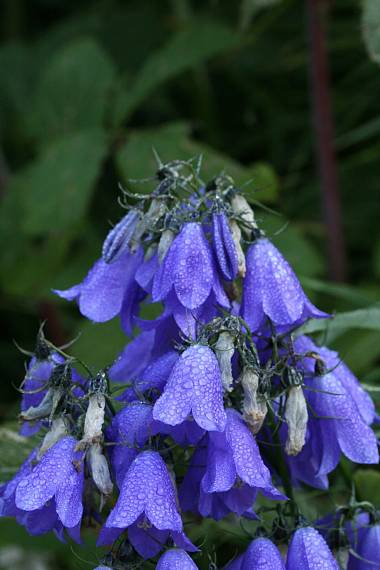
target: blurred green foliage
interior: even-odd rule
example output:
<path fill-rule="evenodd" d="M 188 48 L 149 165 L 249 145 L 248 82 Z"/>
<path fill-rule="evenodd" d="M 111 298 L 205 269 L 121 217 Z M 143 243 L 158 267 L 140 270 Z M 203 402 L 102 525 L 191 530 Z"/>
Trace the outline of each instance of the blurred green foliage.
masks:
<path fill-rule="evenodd" d="M 154 174 L 153 146 L 164 160 L 203 154 L 206 159 L 205 177 L 226 169 L 240 184 L 252 179 L 246 190 L 253 204 L 256 199 L 282 213 L 280 217 L 259 209 L 257 216 L 300 275 L 306 291 L 325 309 L 344 313 L 331 323 L 308 325 L 341 351 L 342 356 L 369 386 L 380 379 L 380 307 L 373 307 L 380 297 L 380 8 L 377 0 L 333 2 L 327 33 L 348 263 L 349 284 L 330 284 L 326 273 L 326 237 L 320 209 L 319 181 L 315 169 L 305 5 L 299 0 L 4 0 L 0 7 L 0 309 L 2 314 L 0 361 L 4 372 L 0 416 L 12 418 L 17 395 L 11 384 L 23 377 L 23 359 L 12 344 L 12 337 L 25 347 L 31 347 L 40 320 L 48 318 L 48 333 L 56 341 L 83 334 L 72 350 L 94 367 L 110 363 L 125 342 L 117 321 L 99 326 L 83 322 L 75 308 L 56 299 L 49 290 L 79 282 L 99 254 L 99 247 L 110 224 L 122 214 L 117 204 L 118 182 Z M 43 550 L 54 543 L 47 537 L 39 543 L 7 523 L 7 535 L 0 544 L 22 541 L 28 549 L 40 544 Z M 360 496 L 366 497 L 367 479 L 376 490 L 378 472 L 362 469 L 354 474 Z M 60 550 L 54 568 L 67 567 Z M 132 185 L 141 192 L 149 191 L 150 185 Z M 84 567 L 75 558 L 73 568 Z M 292 223 L 275 237 L 288 220 Z M 2 465 L 2 478 L 10 466 Z M 216 531 L 209 529 L 212 542 Z"/>

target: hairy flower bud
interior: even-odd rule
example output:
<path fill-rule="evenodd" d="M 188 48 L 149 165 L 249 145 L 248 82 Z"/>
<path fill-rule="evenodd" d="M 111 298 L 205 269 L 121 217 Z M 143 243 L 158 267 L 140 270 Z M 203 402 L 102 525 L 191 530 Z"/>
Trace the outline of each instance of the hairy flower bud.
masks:
<path fill-rule="evenodd" d="M 294 386 L 289 389 L 285 409 L 285 419 L 288 425 L 288 433 L 285 450 L 288 455 L 298 455 L 304 446 L 307 426 L 308 416 L 306 401 L 301 386 Z"/>
<path fill-rule="evenodd" d="M 167 230 L 164 230 L 160 238 L 160 240 L 158 246 L 158 256 L 159 262 L 163 262 L 162 261 L 165 257 L 173 241 L 174 241 L 175 235 L 173 231 L 169 229 L 165 229 Z"/>
<path fill-rule="evenodd" d="M 110 495 L 113 490 L 113 485 L 110 474 L 107 460 L 102 451 L 100 443 L 96 443 L 91 445 L 87 454 L 92 477 L 95 484 L 101 493 L 105 495 Z"/>
<path fill-rule="evenodd" d="M 252 230 L 257 229 L 257 226 L 252 208 L 251 208 L 246 199 L 243 195 L 239 194 L 235 194 L 231 200 L 231 205 L 233 210 L 235 214 L 241 218 L 244 223 L 243 228 L 244 233 L 248 236 L 251 236 Z"/>
<path fill-rule="evenodd" d="M 51 428 L 46 434 L 36 456 L 39 461 L 45 453 L 58 441 L 63 437 L 68 434 L 68 428 L 67 421 L 62 415 L 52 421 Z"/>
<path fill-rule="evenodd" d="M 225 331 L 220 333 L 214 349 L 219 365 L 221 371 L 222 381 L 223 387 L 226 392 L 231 392 L 232 388 L 233 380 L 231 364 L 231 360 L 234 353 L 234 341 L 233 337 L 229 332 Z"/>
<path fill-rule="evenodd" d="M 257 371 L 251 367 L 245 366 L 239 378 L 239 380 L 243 388 L 244 393 L 243 410 L 243 416 L 250 428 L 253 434 L 258 433 L 261 428 L 267 414 L 267 405 L 264 396 L 258 394 L 259 376 Z"/>
<path fill-rule="evenodd" d="M 241 245 L 241 231 L 239 226 L 235 220 L 230 220 L 229 225 L 231 232 L 232 237 L 236 250 L 238 262 L 238 275 L 244 279 L 246 272 L 246 264 L 245 255 Z"/>

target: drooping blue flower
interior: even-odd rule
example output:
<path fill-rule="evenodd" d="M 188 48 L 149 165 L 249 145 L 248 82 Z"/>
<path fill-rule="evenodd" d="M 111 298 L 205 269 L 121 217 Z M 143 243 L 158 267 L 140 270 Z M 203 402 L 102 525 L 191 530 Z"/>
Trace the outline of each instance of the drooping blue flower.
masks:
<path fill-rule="evenodd" d="M 143 259 L 143 251 L 141 247 L 136 253 L 132 255 L 127 249 L 111 263 L 106 263 L 102 258 L 95 262 L 83 282 L 66 290 L 54 290 L 61 297 L 70 301 L 77 301 L 81 314 L 91 320 L 98 322 L 105 322 L 120 314 L 123 328 L 127 334 L 131 334 L 133 322 L 133 316 L 137 313 L 138 303 L 145 295 L 135 280 L 135 274 Z"/>
<path fill-rule="evenodd" d="M 153 418 L 173 426 L 182 423 L 191 412 L 194 419 L 200 427 L 206 430 L 222 431 L 225 425 L 226 417 L 223 405 L 223 392 L 220 369 L 216 357 L 210 348 L 200 345 L 193 345 L 184 351 L 174 366 L 168 380 L 163 393 L 154 405 Z"/>
<path fill-rule="evenodd" d="M 245 553 L 234 560 L 227 566 L 226 570 L 251 570 L 255 569 L 266 570 L 285 570 L 285 566 L 280 553 L 276 546 L 267 538 L 257 538 L 251 542 Z"/>
<path fill-rule="evenodd" d="M 37 458 L 37 450 L 34 450 L 25 461 L 12 479 L 0 487 L 0 517 L 15 517 L 17 523 L 24 527 L 30 535 L 35 536 L 47 533 L 53 530 L 58 538 L 64 542 L 64 530 L 66 530 L 70 537 L 79 544 L 80 542 L 80 523 L 76 526 L 65 529 L 57 514 L 56 503 L 55 499 L 50 500 L 42 507 L 36 510 L 30 511 L 25 511 L 17 507 L 15 502 L 17 486 L 21 480 L 31 474 Z"/>
<path fill-rule="evenodd" d="M 209 322 L 215 317 L 220 315 L 220 308 L 229 309 L 230 304 L 223 289 L 218 281 L 208 297 L 206 302 L 196 308 L 191 310 L 184 306 L 179 300 L 174 290 L 169 293 L 165 300 L 165 309 L 161 318 L 165 318 L 172 316 L 176 324 L 185 336 L 193 339 L 197 337 L 197 333 L 200 326 Z"/>
<path fill-rule="evenodd" d="M 147 521 L 146 517 L 140 516 L 128 529 L 128 540 L 136 551 L 145 559 L 156 556 L 170 539 L 178 548 L 193 552 L 198 550 L 185 535 L 183 531 L 160 530 Z"/>
<path fill-rule="evenodd" d="M 135 458 L 125 475 L 118 501 L 109 516 L 99 536 L 99 544 L 111 544 L 123 530 L 137 523 L 135 529 L 154 528 L 160 531 L 167 531 L 181 534 L 183 529 L 180 515 L 177 508 L 175 488 L 163 460 L 157 452 L 149 451 L 143 451 Z M 128 539 L 133 543 L 131 534 Z"/>
<path fill-rule="evenodd" d="M 198 308 L 204 304 L 213 289 L 217 297 L 219 295 L 220 283 L 215 268 L 211 250 L 200 223 L 192 222 L 184 225 L 181 231 L 175 239 L 154 278 L 152 294 L 153 301 L 164 301 L 173 289 L 179 301 L 186 309 L 193 310 Z"/>
<path fill-rule="evenodd" d="M 296 343 L 296 347 L 318 352 L 324 362 L 327 369 L 331 371 L 331 374 L 339 380 L 343 387 L 346 393 L 350 395 L 356 406 L 359 413 L 364 421 L 369 425 L 374 422 L 376 415 L 375 405 L 369 394 L 362 388 L 359 381 L 341 359 L 338 353 L 323 346 L 319 347 L 306 337 L 301 337 Z"/>
<path fill-rule="evenodd" d="M 15 504 L 18 509 L 25 511 L 36 511 L 43 508 L 47 502 L 54 498 L 56 505 L 56 512 L 63 526 L 70 528 L 75 527 L 80 523 L 83 511 L 82 498 L 84 475 L 84 470 L 82 460 L 83 453 L 74 451 L 78 442 L 72 437 L 64 437 L 48 450 L 39 463 L 34 467 L 30 473 L 20 479 L 17 486 L 15 496 Z"/>
<path fill-rule="evenodd" d="M 165 552 L 160 558 L 156 567 L 156 570 L 197 570 L 197 566 L 190 557 L 184 550 L 174 549 L 170 549 Z"/>
<path fill-rule="evenodd" d="M 299 528 L 293 535 L 288 550 L 286 565 L 286 570 L 339 570 L 339 567 L 323 537 L 312 527 Z"/>
<path fill-rule="evenodd" d="M 366 423 L 372 417 L 373 411 L 372 404 L 362 393 L 354 378 L 345 366 L 339 372 L 340 365 L 323 375 L 314 376 L 315 359 L 305 357 L 302 361 L 302 366 L 305 371 L 305 385 L 311 389 L 304 391 L 306 398 L 311 410 L 308 422 L 308 431 L 305 445 L 300 454 L 294 457 L 289 457 L 288 462 L 294 479 L 298 479 L 314 486 L 326 488 L 328 484 L 327 475 L 336 467 L 342 453 L 352 461 L 365 464 L 378 463 L 379 459 L 377 439 L 373 431 Z M 328 364 L 336 364 L 336 358 L 331 359 L 329 352 L 325 349 L 319 349 L 308 337 L 299 337 L 295 343 L 295 349 L 300 355 L 309 352 L 319 353 L 324 359 L 327 355 Z"/>
<path fill-rule="evenodd" d="M 144 445 L 151 434 L 152 412 L 152 406 L 138 401 L 129 404 L 115 415 L 106 433 L 106 439 L 111 444 L 109 452 L 111 463 L 118 487 L 121 488 L 123 483 L 124 478 L 131 464 L 138 454 L 140 448 Z"/>
<path fill-rule="evenodd" d="M 55 365 L 63 362 L 63 358 L 54 352 L 49 360 L 39 360 L 33 356 L 28 365 L 25 378 L 23 385 L 23 393 L 21 403 L 21 411 L 24 412 L 31 407 L 37 407 L 42 401 L 48 389 L 44 389 L 53 371 Z M 35 422 L 24 422 L 20 430 L 20 435 L 29 436 L 33 435 L 39 431 L 42 425 L 41 421 Z"/>
<path fill-rule="evenodd" d="M 242 309 L 242 315 L 252 331 L 256 331 L 263 326 L 267 317 L 278 327 L 290 328 L 303 322 L 309 318 L 326 318 L 327 314 L 317 309 L 306 296 L 296 276 L 288 263 L 281 254 L 269 240 L 262 237 L 257 240 L 248 250 L 246 258 L 247 266 L 247 272 L 243 284 Z"/>
<path fill-rule="evenodd" d="M 159 267 L 159 263 L 157 253 L 154 253 L 151 257 L 145 258 L 143 262 L 137 270 L 136 273 L 135 278 L 140 287 L 145 291 L 150 294 L 152 293 L 153 280 L 156 273 Z"/>
<path fill-rule="evenodd" d="M 35 460 L 37 455 L 37 451 L 33 450 L 21 466 L 18 471 L 11 480 L 7 482 L 0 487 L 0 516 L 15 516 L 19 514 L 20 510 L 16 507 L 15 498 L 16 490 L 19 482 L 30 474 L 33 468 L 33 463 Z"/>
<path fill-rule="evenodd" d="M 217 262 L 223 278 L 227 280 L 232 280 L 236 278 L 238 271 L 238 259 L 236 249 L 228 223 L 228 219 L 224 213 L 212 213 L 212 233 L 214 249 L 215 250 Z"/>
<path fill-rule="evenodd" d="M 198 511 L 204 516 L 211 516 L 218 520 L 231 511 L 242 515 L 252 507 L 258 491 L 262 492 L 265 496 L 279 500 L 286 498 L 272 486 L 270 472 L 263 462 L 255 439 L 246 425 L 239 413 L 232 409 L 226 410 L 227 420 L 224 433 L 210 432 L 206 440 L 193 456 L 191 464 L 180 490 L 180 500 L 184 510 Z"/>
<path fill-rule="evenodd" d="M 177 426 L 172 426 L 159 421 L 154 420 L 152 423 L 152 429 L 154 434 L 168 435 L 178 444 L 182 447 L 186 447 L 190 445 L 196 445 L 202 438 L 205 434 L 205 430 L 200 427 L 191 416 L 185 421 Z"/>
<path fill-rule="evenodd" d="M 375 570 L 380 568 L 380 525 L 379 523 L 360 529 L 360 534 L 358 534 L 357 544 L 352 545 L 352 549 L 356 554 L 350 553 L 347 570 Z"/>
<path fill-rule="evenodd" d="M 138 377 L 148 365 L 152 357 L 152 351 L 154 346 L 155 336 L 155 330 L 151 331 L 145 331 L 141 333 L 129 343 L 125 347 L 118 356 L 109 370 L 109 376 L 112 382 L 128 383 Z"/>

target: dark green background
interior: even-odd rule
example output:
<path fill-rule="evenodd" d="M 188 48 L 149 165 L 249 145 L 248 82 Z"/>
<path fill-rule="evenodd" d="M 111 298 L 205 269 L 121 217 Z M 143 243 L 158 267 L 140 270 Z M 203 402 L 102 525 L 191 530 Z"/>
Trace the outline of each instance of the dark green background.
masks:
<path fill-rule="evenodd" d="M 281 213 L 282 217 L 256 211 L 271 236 L 289 220 L 290 224 L 275 240 L 301 277 L 307 293 L 325 310 L 351 312 L 371 306 L 371 312 L 350 314 L 340 327 L 326 331 L 329 339 L 364 382 L 374 385 L 380 377 L 380 310 L 372 305 L 378 301 L 380 290 L 380 66 L 380 7 L 377 0 L 337 0 L 331 3 L 327 33 L 338 166 L 348 265 L 347 283 L 333 286 L 327 273 L 326 232 L 321 211 L 320 183 L 315 165 L 315 134 L 312 124 L 308 33 L 305 2 L 298 0 L 241 0 L 237 1 L 145 0 L 129 1 L 3 0 L 0 6 L 0 288 L 1 332 L 0 355 L 2 387 L 0 409 L 1 420 L 10 421 L 16 413 L 17 394 L 12 386 L 23 378 L 23 360 L 11 340 L 31 349 L 40 320 L 48 319 L 47 332 L 57 344 L 83 332 L 73 351 L 94 367 L 110 363 L 125 341 L 117 321 L 98 326 L 83 321 L 75 307 L 58 300 L 50 293 L 52 287 L 63 288 L 81 280 L 99 253 L 100 244 L 110 226 L 122 213 L 117 203 L 119 181 L 125 184 L 128 178 L 151 176 L 155 168 L 151 149 L 153 145 L 165 160 L 204 154 L 205 176 L 212 176 L 225 167 L 240 183 L 252 179 L 248 194 Z M 7 523 L 1 526 L 5 543 L 22 542 L 26 548 L 44 552 L 57 544 L 51 539 L 30 539 Z M 76 559 L 65 546 L 51 568 L 92 568 Z M 2 455 L 2 479 L 6 479 L 22 455 L 8 460 Z M 376 473 L 360 471 L 353 476 L 366 487 L 371 476 L 377 486 Z M 5 455 L 11 444 L 3 432 Z M 346 484 L 352 476 L 352 468 L 346 468 Z M 96 558 L 87 552 L 82 556 L 93 562 Z M 149 191 L 149 185 L 137 187 L 139 191 Z"/>

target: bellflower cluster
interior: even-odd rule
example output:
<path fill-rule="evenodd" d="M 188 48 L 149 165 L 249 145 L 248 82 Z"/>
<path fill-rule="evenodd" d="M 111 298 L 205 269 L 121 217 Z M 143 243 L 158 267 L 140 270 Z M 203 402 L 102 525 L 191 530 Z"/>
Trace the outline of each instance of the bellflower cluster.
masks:
<path fill-rule="evenodd" d="M 12 516 L 33 535 L 53 531 L 60 539 L 80 541 L 84 527 L 95 529 L 99 545 L 110 549 L 96 569 L 116 570 L 155 565 L 158 570 L 193 570 L 202 555 L 203 541 L 192 530 L 203 519 L 241 521 L 249 526 L 252 540 L 246 551 L 226 560 L 214 559 L 209 568 L 225 567 L 231 570 L 337 570 L 340 543 L 332 540 L 333 529 L 351 545 L 346 568 L 361 570 L 379 562 L 379 520 L 374 510 L 365 511 L 365 522 L 354 541 L 351 522 L 364 514 L 355 511 L 351 520 L 331 515 L 327 531 L 302 517 L 293 499 L 293 488 L 304 484 L 325 490 L 329 486 L 328 476 L 337 466 L 342 455 L 357 463 L 374 464 L 379 461 L 377 440 L 371 426 L 376 419 L 374 403 L 336 353 L 299 334 L 299 328 L 309 319 L 327 319 L 331 317 L 311 304 L 289 264 L 258 224 L 251 206 L 230 177 L 223 173 L 207 183 L 201 179 L 200 162 L 178 160 L 158 165 L 153 192 L 143 195 L 124 190 L 121 205 L 127 212 L 106 236 L 100 256 L 82 282 L 56 294 L 67 300 L 76 302 L 82 315 L 97 323 L 118 317 L 129 340 L 122 352 L 105 369 L 97 371 L 47 340 L 41 327 L 21 385 L 21 434 L 28 437 L 39 432 L 41 440 L 11 480 L 0 486 L 0 516 Z M 154 319 L 144 319 L 142 309 L 159 302 L 162 312 Z M 265 513 L 271 512 L 271 529 L 266 526 Z"/>

